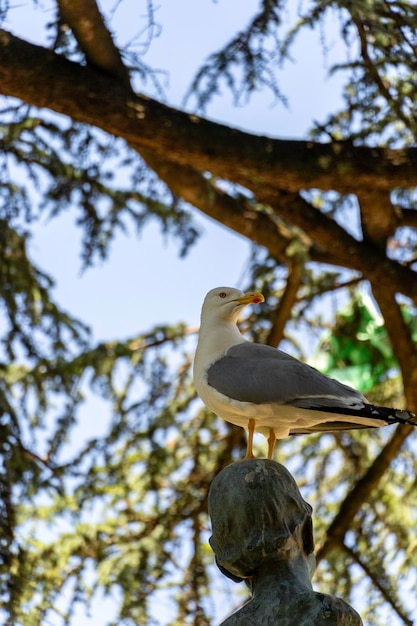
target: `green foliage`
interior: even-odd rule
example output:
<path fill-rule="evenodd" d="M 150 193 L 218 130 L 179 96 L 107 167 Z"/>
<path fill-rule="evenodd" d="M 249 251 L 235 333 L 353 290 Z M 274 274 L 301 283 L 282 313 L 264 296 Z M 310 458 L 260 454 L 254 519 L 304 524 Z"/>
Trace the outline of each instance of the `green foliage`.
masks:
<path fill-rule="evenodd" d="M 256 91 L 265 87 L 271 90 L 276 97 L 285 102 L 285 96 L 279 88 L 279 71 L 283 64 L 292 60 L 292 50 L 298 38 L 308 29 L 316 29 L 320 31 L 324 57 L 328 60 L 330 74 L 343 72 L 348 78 L 344 91 L 345 105 L 343 110 L 330 116 L 325 125 L 317 124 L 314 135 L 319 137 L 370 143 L 404 144 L 414 142 L 416 137 L 416 98 L 417 82 L 414 61 L 416 44 L 417 10 L 413 3 L 377 1 L 372 3 L 354 2 L 321 2 L 313 0 L 300 6 L 294 26 L 287 28 L 288 17 L 294 10 L 290 3 L 276 0 L 260 2 L 259 10 L 247 26 L 219 51 L 211 55 L 197 74 L 190 89 L 200 107 L 204 109 L 212 98 L 221 92 L 220 85 L 224 82 L 231 91 L 235 102 L 239 103 Z M 348 61 L 334 61 L 329 51 L 332 46 L 331 27 L 335 24 L 339 25 L 340 35 L 346 46 Z"/>
<path fill-rule="evenodd" d="M 318 348 L 318 367 L 327 374 L 340 380 L 366 393 L 382 383 L 393 369 L 398 374 L 398 366 L 382 319 L 370 302 L 360 295 L 350 301 L 347 307 L 337 314 L 336 323 L 337 332 L 328 333 Z"/>
<path fill-rule="evenodd" d="M 180 240 L 180 254 L 184 255 L 199 235 L 190 213 L 147 169 L 136 153 L 125 148 L 122 141 L 89 127 L 65 122 L 56 116 L 38 111 L 29 111 L 20 105 L 10 107 L 7 102 L 0 113 L 4 121 L 0 126 L 2 153 L 0 157 L 0 173 L 3 183 L 0 194 L 3 215 L 15 223 L 32 222 L 42 217 L 55 218 L 70 207 L 76 207 L 78 212 L 74 220 L 82 232 L 82 259 L 84 268 L 91 265 L 97 256 L 103 260 L 107 257 L 111 242 L 119 231 L 126 232 L 133 225 L 139 234 L 142 229 L 152 218 L 158 221 L 163 232 Z M 34 195 L 39 202 L 33 202 Z"/>
<path fill-rule="evenodd" d="M 188 97 L 192 95 L 196 97 L 198 107 L 203 110 L 215 95 L 219 95 L 221 91 L 220 87 L 222 80 L 231 91 L 236 105 L 242 104 L 254 92 L 264 87 L 270 89 L 276 98 L 285 102 L 285 98 L 278 87 L 274 65 L 281 60 L 281 44 L 278 34 L 278 29 L 281 23 L 281 16 L 285 6 L 285 2 L 279 1 L 262 0 L 259 10 L 251 20 L 247 28 L 237 33 L 227 45 L 219 51 L 211 55 L 197 73 L 189 90 Z"/>

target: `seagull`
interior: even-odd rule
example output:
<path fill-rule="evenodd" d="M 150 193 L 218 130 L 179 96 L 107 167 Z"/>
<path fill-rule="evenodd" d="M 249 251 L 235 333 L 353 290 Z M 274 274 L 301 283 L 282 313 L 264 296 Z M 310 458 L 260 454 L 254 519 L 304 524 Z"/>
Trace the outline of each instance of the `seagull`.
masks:
<path fill-rule="evenodd" d="M 248 435 L 246 458 L 253 458 L 253 441 L 254 431 L 263 434 L 268 440 L 268 458 L 272 459 L 276 440 L 295 435 L 362 428 L 379 427 L 397 423 L 417 426 L 416 415 L 409 411 L 389 408 L 370 404 L 362 393 L 329 377 L 310 366 L 276 348 L 246 340 L 239 331 L 237 324 L 241 312 L 246 305 L 265 302 L 264 296 L 260 292 L 244 293 L 236 288 L 218 287 L 208 292 L 203 302 L 200 327 L 193 372 L 194 382 L 198 395 L 208 408 L 226 421 L 247 429 Z"/>

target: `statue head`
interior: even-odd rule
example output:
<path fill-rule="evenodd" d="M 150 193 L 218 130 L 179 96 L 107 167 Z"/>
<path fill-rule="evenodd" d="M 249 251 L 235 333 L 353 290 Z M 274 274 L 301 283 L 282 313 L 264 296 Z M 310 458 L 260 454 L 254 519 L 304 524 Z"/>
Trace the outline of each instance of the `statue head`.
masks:
<path fill-rule="evenodd" d="M 295 559 L 301 555 L 305 556 L 311 576 L 315 565 L 313 552 L 314 548 L 311 513 L 313 508 L 303 499 L 294 479 L 285 467 L 271 460 L 261 459 L 250 459 L 231 464 L 219 473 L 212 483 L 209 494 L 209 512 L 212 522 L 212 535 L 210 543 L 216 555 L 216 562 L 223 573 L 236 581 L 252 577 L 257 568 L 269 562 Z"/>

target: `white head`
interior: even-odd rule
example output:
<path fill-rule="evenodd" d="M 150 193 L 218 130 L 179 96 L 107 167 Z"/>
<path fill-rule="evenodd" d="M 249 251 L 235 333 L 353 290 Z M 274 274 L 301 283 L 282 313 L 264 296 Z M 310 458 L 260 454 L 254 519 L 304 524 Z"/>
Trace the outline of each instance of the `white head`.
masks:
<path fill-rule="evenodd" d="M 202 324 L 205 320 L 216 321 L 220 321 L 237 322 L 241 311 L 246 305 L 264 302 L 264 298 L 261 293 L 256 292 L 245 294 L 241 291 L 237 289 L 228 287 L 218 287 L 209 291 L 206 296 L 203 303 L 201 315 L 201 320 Z"/>

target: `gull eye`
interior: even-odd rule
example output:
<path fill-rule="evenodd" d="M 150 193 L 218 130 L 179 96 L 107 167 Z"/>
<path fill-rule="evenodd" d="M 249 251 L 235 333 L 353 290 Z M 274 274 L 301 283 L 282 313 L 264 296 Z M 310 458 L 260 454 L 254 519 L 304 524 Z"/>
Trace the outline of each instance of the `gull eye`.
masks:
<path fill-rule="evenodd" d="M 220 298 L 225 298 L 227 295 L 227 293 L 225 292 L 220 292 L 219 295 Z"/>

